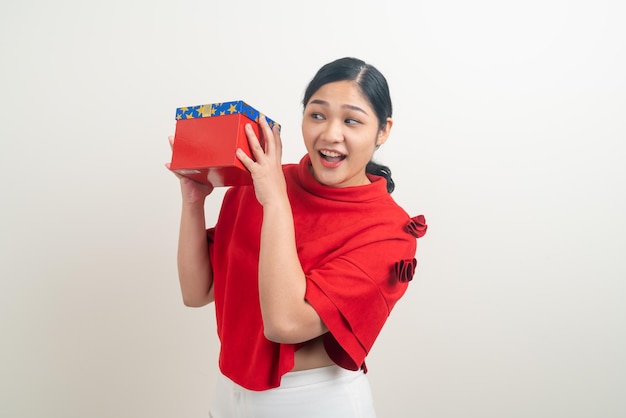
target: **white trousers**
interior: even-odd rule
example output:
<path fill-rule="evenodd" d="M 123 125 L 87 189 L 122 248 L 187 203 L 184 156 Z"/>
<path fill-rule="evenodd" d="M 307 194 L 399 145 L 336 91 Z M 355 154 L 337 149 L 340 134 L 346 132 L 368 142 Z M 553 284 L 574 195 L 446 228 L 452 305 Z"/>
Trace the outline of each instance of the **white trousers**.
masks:
<path fill-rule="evenodd" d="M 240 386 L 218 373 L 215 395 L 209 415 L 210 418 L 376 418 L 370 386 L 366 375 L 361 371 L 349 371 L 336 365 L 309 370 L 290 372 L 283 376 L 280 387 L 263 391 L 251 391 Z"/>

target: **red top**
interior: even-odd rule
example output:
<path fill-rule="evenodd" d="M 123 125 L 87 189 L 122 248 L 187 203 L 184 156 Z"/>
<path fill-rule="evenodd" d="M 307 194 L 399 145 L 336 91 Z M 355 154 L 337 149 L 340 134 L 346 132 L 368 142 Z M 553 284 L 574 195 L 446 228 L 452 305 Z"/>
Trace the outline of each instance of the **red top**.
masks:
<path fill-rule="evenodd" d="M 293 214 L 298 255 L 307 281 L 306 298 L 320 316 L 329 330 L 325 337 L 325 346 L 330 358 L 343 368 L 354 370 L 364 367 L 364 360 L 396 302 L 404 293 L 415 269 L 416 239 L 427 231 L 423 216 L 412 218 L 396 204 L 387 191 L 385 178 L 369 175 L 372 183 L 364 186 L 333 188 L 319 184 L 309 172 L 310 160 L 306 155 L 299 164 L 284 165 L 284 171 Z M 295 345 L 271 342 L 264 337 L 258 291 L 258 262 L 262 209 L 256 198 L 253 186 L 232 187 L 226 192 L 216 227 L 208 231 L 214 276 L 214 287 L 217 328 L 221 346 L 219 363 L 222 373 L 238 384 L 251 390 L 263 390 L 278 387 L 282 376 L 293 368 Z"/>

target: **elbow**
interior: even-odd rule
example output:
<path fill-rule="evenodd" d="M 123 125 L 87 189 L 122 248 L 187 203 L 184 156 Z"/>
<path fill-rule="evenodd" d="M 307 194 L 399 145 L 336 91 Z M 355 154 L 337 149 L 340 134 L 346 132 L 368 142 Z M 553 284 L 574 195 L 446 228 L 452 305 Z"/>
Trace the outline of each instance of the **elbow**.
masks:
<path fill-rule="evenodd" d="M 205 306 L 213 302 L 212 292 L 205 295 L 200 296 L 196 295 L 183 295 L 182 299 L 183 303 L 186 307 L 191 307 L 196 308 Z"/>
<path fill-rule="evenodd" d="M 264 321 L 264 334 L 265 338 L 272 342 L 284 344 L 295 344 L 301 342 L 300 334 L 297 327 L 292 324 L 287 323 L 283 321 L 280 322 L 276 321 L 272 322 Z"/>
<path fill-rule="evenodd" d="M 214 293 L 212 284 L 208 290 L 190 289 L 186 289 L 185 287 L 181 287 L 182 292 L 181 292 L 183 304 L 187 307 L 202 307 L 214 302 Z"/>
<path fill-rule="evenodd" d="M 184 306 L 189 307 L 201 307 L 206 305 L 210 302 L 199 301 L 201 300 L 188 298 L 183 298 L 183 302 Z"/>
<path fill-rule="evenodd" d="M 272 342 L 284 344 L 296 344 L 309 340 L 325 333 L 328 329 L 317 313 L 312 308 L 303 310 L 278 310 L 262 311 L 262 315 L 263 330 L 265 338 Z"/>

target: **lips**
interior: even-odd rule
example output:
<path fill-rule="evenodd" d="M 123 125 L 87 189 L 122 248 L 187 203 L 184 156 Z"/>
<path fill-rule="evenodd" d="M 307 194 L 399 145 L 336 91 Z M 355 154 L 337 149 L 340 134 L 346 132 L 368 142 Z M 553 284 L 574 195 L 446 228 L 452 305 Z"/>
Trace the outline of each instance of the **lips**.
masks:
<path fill-rule="evenodd" d="M 346 155 L 335 151 L 329 150 L 320 150 L 319 153 L 322 159 L 323 160 L 331 164 L 337 164 L 344 160 L 346 157 Z"/>

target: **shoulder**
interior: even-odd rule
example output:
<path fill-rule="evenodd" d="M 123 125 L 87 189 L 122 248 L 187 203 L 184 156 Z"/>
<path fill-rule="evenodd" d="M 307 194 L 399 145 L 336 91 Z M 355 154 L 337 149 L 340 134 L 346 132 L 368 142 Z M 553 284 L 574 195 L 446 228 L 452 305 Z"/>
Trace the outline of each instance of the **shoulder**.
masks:
<path fill-rule="evenodd" d="M 225 191 L 221 206 L 221 213 L 228 212 L 232 214 L 239 213 L 240 209 L 244 208 L 251 211 L 258 210 L 260 206 L 257 199 L 252 185 L 241 185 L 239 186 L 233 186 Z"/>

